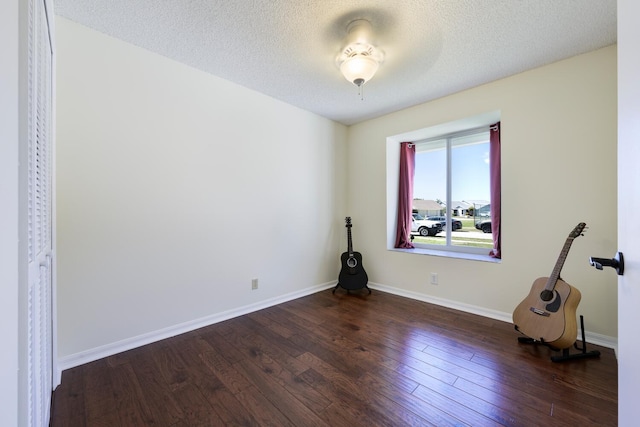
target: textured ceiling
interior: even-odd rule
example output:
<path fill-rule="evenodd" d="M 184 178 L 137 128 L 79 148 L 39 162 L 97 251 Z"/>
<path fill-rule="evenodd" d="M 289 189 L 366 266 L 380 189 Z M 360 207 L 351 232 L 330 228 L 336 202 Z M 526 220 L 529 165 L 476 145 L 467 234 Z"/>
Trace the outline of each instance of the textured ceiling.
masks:
<path fill-rule="evenodd" d="M 109 35 L 152 51 L 344 124 L 352 124 L 434 99 L 546 64 L 616 43 L 616 0 L 306 0 L 54 0 L 56 14 Z M 374 78 L 364 86 L 364 101 L 359 98 L 357 88 L 343 78 L 335 63 L 349 21 L 363 17 L 371 22 L 378 47 L 385 51 L 385 61 Z"/>

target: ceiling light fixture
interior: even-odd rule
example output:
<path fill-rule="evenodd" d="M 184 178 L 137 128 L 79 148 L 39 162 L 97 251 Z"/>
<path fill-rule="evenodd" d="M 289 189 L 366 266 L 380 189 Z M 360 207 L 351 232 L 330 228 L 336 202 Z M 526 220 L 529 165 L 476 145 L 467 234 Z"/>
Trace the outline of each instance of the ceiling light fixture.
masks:
<path fill-rule="evenodd" d="M 361 19 L 350 22 L 347 28 L 347 36 L 345 40 L 345 46 L 337 57 L 336 62 L 340 69 L 346 80 L 358 86 L 361 99 L 363 99 L 363 85 L 373 77 L 377 71 L 384 58 L 384 52 L 372 44 L 372 36 L 371 25 L 367 20 Z"/>

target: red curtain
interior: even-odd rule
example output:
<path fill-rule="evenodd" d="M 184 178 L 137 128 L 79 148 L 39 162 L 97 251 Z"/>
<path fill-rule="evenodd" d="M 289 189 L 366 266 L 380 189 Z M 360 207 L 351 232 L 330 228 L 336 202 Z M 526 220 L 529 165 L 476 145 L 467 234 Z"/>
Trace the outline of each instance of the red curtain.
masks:
<path fill-rule="evenodd" d="M 490 206 L 491 221 L 491 225 L 493 240 L 493 248 L 490 254 L 492 257 L 501 258 L 501 166 L 500 143 L 500 122 L 490 126 L 490 198 L 491 208 Z"/>
<path fill-rule="evenodd" d="M 404 142 L 400 144 L 400 161 L 399 184 L 398 207 L 397 226 L 395 248 L 415 248 L 410 239 L 412 220 L 413 185 L 415 166 L 415 145 L 408 142 Z"/>

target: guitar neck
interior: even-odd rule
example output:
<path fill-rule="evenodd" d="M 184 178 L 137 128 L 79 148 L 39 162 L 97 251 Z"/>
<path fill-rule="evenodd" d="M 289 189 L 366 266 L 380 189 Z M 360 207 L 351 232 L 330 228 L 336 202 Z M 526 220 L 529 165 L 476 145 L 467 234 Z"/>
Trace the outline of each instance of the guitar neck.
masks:
<path fill-rule="evenodd" d="M 545 290 L 552 291 L 560 277 L 560 274 L 568 254 L 574 239 L 573 237 L 569 237 L 566 241 L 557 261 L 553 270 L 549 278 L 545 287 Z"/>
<path fill-rule="evenodd" d="M 348 241 L 348 252 L 349 256 L 353 256 L 352 240 L 351 227 L 348 227 L 347 229 Z"/>

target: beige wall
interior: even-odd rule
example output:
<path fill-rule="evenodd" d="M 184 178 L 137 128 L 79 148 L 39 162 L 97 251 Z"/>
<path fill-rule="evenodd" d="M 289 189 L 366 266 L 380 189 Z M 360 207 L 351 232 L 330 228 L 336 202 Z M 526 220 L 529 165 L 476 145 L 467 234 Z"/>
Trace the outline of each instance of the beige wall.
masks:
<path fill-rule="evenodd" d="M 574 242 L 562 272 L 562 278 L 583 292 L 578 314 L 585 315 L 585 330 L 607 341 L 617 336 L 616 276 L 614 270 L 597 271 L 587 263 L 590 256 L 613 256 L 616 251 L 616 50 L 614 46 L 543 67 L 353 126 L 349 128 L 349 211 L 359 227 L 358 242 L 371 281 L 398 292 L 429 299 L 446 301 L 452 305 L 494 315 L 498 318 L 509 318 L 514 308 L 528 293 L 535 278 L 550 275 L 568 234 L 583 220 L 590 229 Z M 386 184 L 397 177 L 386 177 L 386 137 L 489 112 L 501 110 L 502 142 L 502 175 L 503 259 L 500 264 L 387 251 Z M 439 274 L 439 286 L 428 285 L 431 271 Z"/>
<path fill-rule="evenodd" d="M 139 343 L 160 331 L 248 307 L 254 308 L 279 298 L 329 285 L 337 278 L 346 197 L 345 180 L 346 127 L 60 18 L 57 22 L 58 65 L 57 74 L 58 313 L 59 352 L 63 365 L 75 356 L 79 362 L 107 352 Z M 259 278 L 259 290 L 251 291 L 252 278 Z"/>

